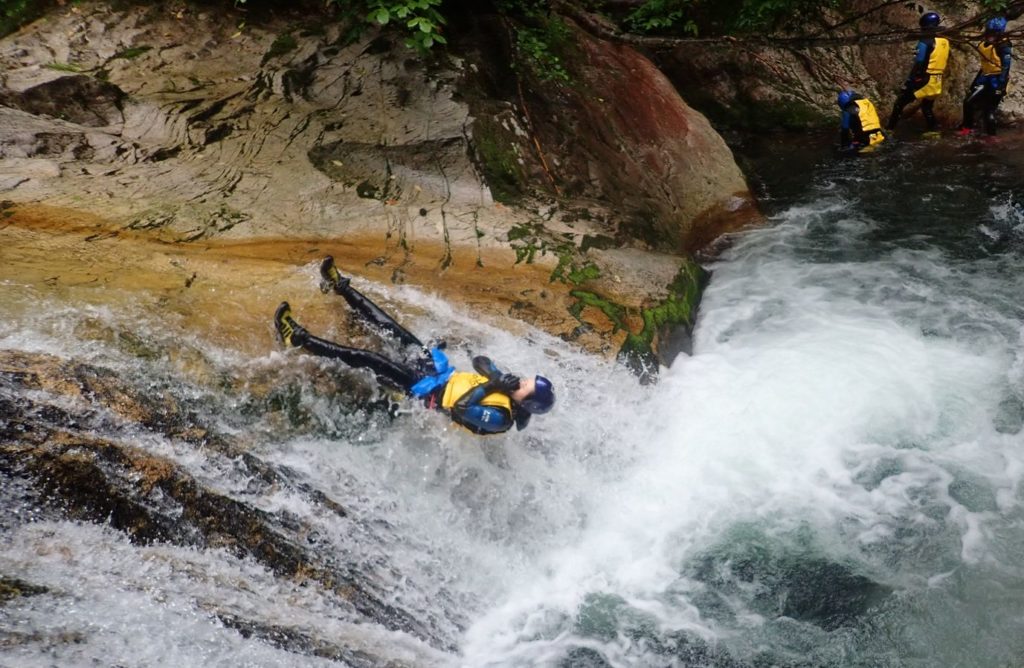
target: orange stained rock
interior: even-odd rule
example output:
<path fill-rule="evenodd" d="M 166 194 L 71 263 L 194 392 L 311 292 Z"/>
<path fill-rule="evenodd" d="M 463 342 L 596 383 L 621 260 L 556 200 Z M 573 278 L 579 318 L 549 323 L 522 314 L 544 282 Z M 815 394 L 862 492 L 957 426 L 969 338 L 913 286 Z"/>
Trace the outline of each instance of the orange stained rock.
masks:
<path fill-rule="evenodd" d="M 318 291 L 318 262 L 327 254 L 333 255 L 342 271 L 383 283 L 408 283 L 436 293 L 473 314 L 510 328 L 523 321 L 556 335 L 571 333 L 580 324 L 567 312 L 572 300 L 567 285 L 549 281 L 554 258 L 542 258 L 543 264 L 516 264 L 513 250 L 447 246 L 420 240 L 409 246 L 379 234 L 364 233 L 339 239 L 253 239 L 242 241 L 212 240 L 174 243 L 155 239 L 145 232 L 129 230 L 101 218 L 78 211 L 33 204 L 12 206 L 0 212 L 0 245 L 5 260 L 0 264 L 0 282 L 9 286 L 25 286 L 72 301 L 116 307 L 130 301 L 164 313 L 166 325 L 258 356 L 276 346 L 270 320 L 277 303 L 287 299 L 309 328 L 328 333 L 338 325 L 338 303 Z M 608 339 L 591 332 L 578 339 L 582 346 L 595 351 L 608 350 Z"/>

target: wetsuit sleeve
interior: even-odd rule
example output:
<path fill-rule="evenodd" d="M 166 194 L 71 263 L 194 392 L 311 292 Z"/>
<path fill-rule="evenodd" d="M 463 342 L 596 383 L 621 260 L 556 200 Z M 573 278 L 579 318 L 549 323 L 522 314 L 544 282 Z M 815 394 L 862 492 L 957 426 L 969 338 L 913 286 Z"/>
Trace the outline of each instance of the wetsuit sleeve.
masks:
<path fill-rule="evenodd" d="M 907 83 L 912 84 L 919 82 L 925 75 L 930 54 L 933 46 L 922 40 L 918 42 L 915 54 L 915 58 Z"/>
<path fill-rule="evenodd" d="M 843 147 L 847 147 L 852 143 L 851 124 L 851 114 L 845 110 L 843 110 L 841 115 L 840 144 Z"/>
<path fill-rule="evenodd" d="M 495 391 L 492 382 L 488 382 L 470 389 L 459 398 L 451 409 L 451 413 L 461 422 L 472 426 L 482 432 L 489 433 L 495 433 L 509 430 L 514 422 L 510 412 L 503 408 L 490 406 L 484 406 L 479 403 L 486 396 Z"/>
<path fill-rule="evenodd" d="M 999 77 L 999 85 L 1000 89 L 1005 91 L 1007 84 L 1012 63 L 1012 48 L 1010 42 L 1006 42 L 997 49 L 1001 64 L 1001 71 Z"/>

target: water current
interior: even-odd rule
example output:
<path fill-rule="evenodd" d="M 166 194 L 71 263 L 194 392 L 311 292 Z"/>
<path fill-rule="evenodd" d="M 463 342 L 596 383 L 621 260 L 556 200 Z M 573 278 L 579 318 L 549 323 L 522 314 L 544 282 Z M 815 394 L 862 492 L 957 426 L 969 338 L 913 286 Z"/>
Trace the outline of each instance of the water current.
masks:
<path fill-rule="evenodd" d="M 339 666 L 316 646 L 342 646 L 390 666 L 1024 666 L 1024 406 L 1024 153 L 1020 136 L 993 141 L 909 141 L 869 157 L 837 160 L 822 138 L 766 142 L 746 150 L 769 220 L 765 226 L 739 235 L 707 266 L 714 274 L 703 301 L 692 356 L 679 358 L 655 386 L 640 386 L 628 372 L 540 332 L 514 333 L 415 288 L 359 284 L 424 336 L 446 336 L 454 362 L 466 366 L 470 354 L 488 352 L 509 368 L 542 370 L 557 381 L 559 407 L 521 433 L 485 441 L 449 427 L 439 415 L 411 409 L 393 421 L 359 410 L 319 384 L 367 385 L 362 376 L 276 348 L 268 327 L 262 352 L 252 354 L 168 328 L 159 300 L 136 296 L 114 309 L 90 287 L 64 292 L 8 280 L 0 288 L 8 319 L 0 325 L 0 348 L 53 353 L 110 368 L 141 386 L 172 393 L 220 430 L 245 440 L 256 456 L 347 506 L 349 518 L 323 513 L 302 494 L 253 488 L 230 459 L 141 431 L 134 445 L 173 460 L 211 487 L 269 513 L 287 513 L 316 528 L 317 547 L 369 573 L 390 601 L 430 623 L 432 642 L 358 618 L 333 591 L 283 577 L 226 549 L 136 544 L 108 526 L 67 521 L 38 509 L 15 478 L 3 478 L 5 517 L 0 523 L 0 574 L 46 590 L 0 604 L 0 666 Z M 312 639 L 300 650 L 234 629 L 224 619 L 246 619 Z M 179 348 L 202 360 L 203 373 L 175 358 L 122 345 L 127 331 L 146 349 Z M 316 264 L 296 269 L 295 286 L 316 291 Z"/>

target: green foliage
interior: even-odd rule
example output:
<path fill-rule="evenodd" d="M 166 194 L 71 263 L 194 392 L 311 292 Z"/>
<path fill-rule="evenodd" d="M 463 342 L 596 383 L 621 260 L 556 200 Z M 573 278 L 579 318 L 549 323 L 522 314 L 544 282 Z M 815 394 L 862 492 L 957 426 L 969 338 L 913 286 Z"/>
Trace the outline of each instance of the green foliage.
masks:
<path fill-rule="evenodd" d="M 535 19 L 547 15 L 550 11 L 550 3 L 545 0 L 495 0 L 495 6 L 504 14 L 517 17 Z"/>
<path fill-rule="evenodd" d="M 13 32 L 35 19 L 40 15 L 43 3 L 38 0 L 0 0 L 0 37 Z"/>
<path fill-rule="evenodd" d="M 809 18 L 818 14 L 824 9 L 838 7 L 838 0 L 648 0 L 626 17 L 626 24 L 638 32 L 653 32 L 667 34 L 741 34 L 798 26 Z"/>
<path fill-rule="evenodd" d="M 698 29 L 696 24 L 690 15 L 698 0 L 650 0 L 632 12 L 626 19 L 626 23 L 634 30 L 638 32 L 657 32 L 665 30 L 670 30 L 686 34 L 697 35 Z"/>
<path fill-rule="evenodd" d="M 294 50 L 298 47 L 298 43 L 295 37 L 289 33 L 283 33 L 276 37 L 263 59 L 264 62 L 282 55 Z"/>
<path fill-rule="evenodd" d="M 535 76 L 543 82 L 552 82 L 571 83 L 571 78 L 564 66 L 559 52 L 564 50 L 569 42 L 570 32 L 565 23 L 557 18 L 544 19 L 540 28 L 531 28 L 521 27 L 516 29 L 516 40 L 519 53 L 523 61 Z"/>
<path fill-rule="evenodd" d="M 328 0 L 336 5 L 360 5 L 359 10 L 367 24 L 374 24 L 384 26 L 395 24 L 400 26 L 406 34 L 406 45 L 422 52 L 427 51 L 436 44 L 446 44 L 447 40 L 441 33 L 446 20 L 439 10 L 442 0 L 363 0 L 357 3 L 347 2 L 343 0 Z"/>
<path fill-rule="evenodd" d="M 368 26 L 392 26 L 397 27 L 406 34 L 405 45 L 425 53 L 436 44 L 446 45 L 447 40 L 441 33 L 446 20 L 439 10 L 443 0 L 326 0 L 326 6 L 336 5 L 343 18 L 353 21 L 353 25 L 347 36 L 349 41 L 353 41 L 359 37 Z M 257 4 L 262 0 L 234 0 L 236 6 L 244 6 L 250 3 Z M 266 60 L 287 51 L 269 53 L 265 56 Z"/>
<path fill-rule="evenodd" d="M 79 66 L 72 64 L 60 62 L 52 62 L 44 65 L 46 68 L 64 72 L 77 73 L 82 71 Z"/>
<path fill-rule="evenodd" d="M 735 20 L 734 27 L 737 32 L 752 32 L 779 27 L 781 25 L 794 25 L 804 19 L 827 8 L 835 8 L 838 4 L 838 0 L 817 1 L 813 0 L 742 0 Z"/>
<path fill-rule="evenodd" d="M 564 65 L 565 56 L 572 42 L 570 29 L 559 16 L 551 11 L 550 3 L 542 0 L 497 0 L 495 6 L 506 16 L 512 18 L 515 24 L 515 43 L 519 64 L 524 66 L 541 82 L 570 83 L 571 78 Z"/>
<path fill-rule="evenodd" d="M 152 46 L 140 46 L 138 47 L 131 47 L 118 52 L 112 57 L 117 60 L 118 58 L 130 60 L 136 58 L 152 49 Z"/>

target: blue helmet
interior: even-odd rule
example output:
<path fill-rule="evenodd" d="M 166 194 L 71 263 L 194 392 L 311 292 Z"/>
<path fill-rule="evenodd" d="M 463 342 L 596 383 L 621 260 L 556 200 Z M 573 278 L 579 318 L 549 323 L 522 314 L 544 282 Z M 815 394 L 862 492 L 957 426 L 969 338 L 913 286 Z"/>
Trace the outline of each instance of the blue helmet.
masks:
<path fill-rule="evenodd" d="M 537 374 L 535 378 L 535 389 L 528 397 L 519 403 L 521 407 L 531 414 L 543 414 L 549 412 L 552 408 L 555 401 L 555 397 L 551 381 L 544 377 Z"/>
<path fill-rule="evenodd" d="M 987 22 L 985 28 L 986 32 L 997 33 L 1002 33 L 1006 30 L 1007 24 L 1007 20 L 1003 17 L 994 17 Z"/>
<path fill-rule="evenodd" d="M 936 27 L 941 23 L 941 18 L 939 14 L 935 12 L 927 12 L 920 17 L 919 24 L 921 28 L 931 28 Z"/>
<path fill-rule="evenodd" d="M 838 93 L 837 99 L 837 103 L 840 108 L 846 107 L 851 101 L 855 93 L 851 90 L 844 90 Z"/>

